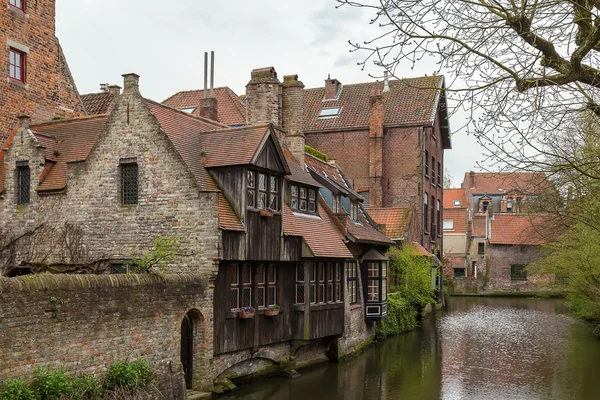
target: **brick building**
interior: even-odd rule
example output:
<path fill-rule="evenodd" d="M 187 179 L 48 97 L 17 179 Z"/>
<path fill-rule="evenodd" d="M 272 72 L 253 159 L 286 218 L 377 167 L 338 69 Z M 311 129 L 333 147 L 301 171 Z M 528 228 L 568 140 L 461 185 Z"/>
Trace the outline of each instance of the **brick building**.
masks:
<path fill-rule="evenodd" d="M 55 35 L 55 0 L 3 0 L 0 10 L 0 40 L 3 49 L 0 53 L 0 69 L 2 76 L 0 80 L 0 140 L 8 137 L 17 124 L 17 115 L 24 114 L 31 116 L 33 123 L 44 122 L 56 117 L 68 117 L 84 114 L 84 109 L 59 42 Z"/>
<path fill-rule="evenodd" d="M 442 247 L 441 223 L 442 219 L 444 150 L 451 148 L 445 95 L 443 91 L 444 79 L 440 76 L 344 85 L 336 79 L 326 79 L 324 87 L 305 90 L 304 130 L 307 144 L 323 152 L 340 165 L 369 208 L 384 209 L 404 208 L 409 210 L 408 235 L 404 240 L 408 242 L 416 241 L 429 251 L 439 255 Z"/>
<path fill-rule="evenodd" d="M 445 263 L 444 276 L 455 280 L 455 291 L 459 292 L 466 291 L 480 293 L 486 293 L 504 291 L 532 291 L 540 289 L 535 284 L 552 277 L 542 277 L 528 274 L 525 267 L 539 258 L 539 246 L 555 236 L 560 227 L 551 215 L 528 212 L 528 204 L 539 195 L 550 188 L 548 181 L 543 173 L 476 173 L 472 171 L 466 174 L 460 189 L 445 189 L 444 238 Z"/>

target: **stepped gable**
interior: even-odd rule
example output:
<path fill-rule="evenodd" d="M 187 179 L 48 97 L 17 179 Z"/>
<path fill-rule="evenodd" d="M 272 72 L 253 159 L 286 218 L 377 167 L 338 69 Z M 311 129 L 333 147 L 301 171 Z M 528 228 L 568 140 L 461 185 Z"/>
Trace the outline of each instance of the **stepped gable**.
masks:
<path fill-rule="evenodd" d="M 243 100 L 238 96 L 228 87 L 213 88 L 214 97 L 217 99 L 218 109 L 218 121 L 223 124 L 228 125 L 246 125 L 246 112 Z M 201 101 L 204 97 L 204 90 L 190 90 L 179 92 L 171 96 L 162 102 L 163 104 L 180 110 L 184 108 L 194 108 L 192 115 L 198 115 L 199 111 L 198 107 Z"/>

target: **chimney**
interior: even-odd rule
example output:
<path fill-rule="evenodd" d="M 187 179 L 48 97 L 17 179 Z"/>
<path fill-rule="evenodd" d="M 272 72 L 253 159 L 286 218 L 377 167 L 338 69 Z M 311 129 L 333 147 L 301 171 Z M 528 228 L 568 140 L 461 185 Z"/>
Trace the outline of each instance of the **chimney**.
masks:
<path fill-rule="evenodd" d="M 282 88 L 282 126 L 286 133 L 285 143 L 287 147 L 294 157 L 302 167 L 304 166 L 305 144 L 305 138 L 303 130 L 304 98 L 304 84 L 298 80 L 298 75 L 288 75 L 284 77 Z"/>
<path fill-rule="evenodd" d="M 475 173 L 474 171 L 470 171 L 469 173 L 470 187 L 472 189 L 476 188 L 475 187 Z"/>
<path fill-rule="evenodd" d="M 256 125 L 268 123 L 272 123 L 276 126 L 280 126 L 280 114 L 281 104 L 280 94 L 281 84 L 277 77 L 277 73 L 273 67 L 268 67 L 264 68 L 256 69 L 251 72 L 251 79 L 246 86 L 247 116 L 247 125 Z"/>
<path fill-rule="evenodd" d="M 109 86 L 108 87 L 108 92 L 112 94 L 114 96 L 119 96 L 121 92 L 121 87 L 117 85 L 111 85 Z"/>
<path fill-rule="evenodd" d="M 336 79 L 332 79 L 329 77 L 325 81 L 325 95 L 324 100 L 329 100 L 336 99 L 341 86 L 341 83 Z"/>
<path fill-rule="evenodd" d="M 108 83 L 107 83 L 101 83 L 100 86 L 100 92 L 105 93 L 110 91 L 108 89 L 109 85 Z"/>
<path fill-rule="evenodd" d="M 124 79 L 124 88 L 123 93 L 126 94 L 130 94 L 139 93 L 139 75 L 138 75 L 134 73 L 127 73 L 129 74 L 124 74 L 122 75 Z"/>
<path fill-rule="evenodd" d="M 383 97 L 380 90 L 373 90 L 370 95 L 369 138 L 369 173 L 371 182 L 370 203 L 371 207 L 383 207 L 383 142 L 384 120 L 384 112 Z"/>
<path fill-rule="evenodd" d="M 199 105 L 198 110 L 198 116 L 215 121 L 218 121 L 218 102 L 216 98 L 212 97 L 202 98 Z"/>
<path fill-rule="evenodd" d="M 389 92 L 390 90 L 389 84 L 389 80 L 388 71 L 386 71 L 388 70 L 384 71 L 384 85 L 383 92 Z"/>
<path fill-rule="evenodd" d="M 19 115 L 16 116 L 16 117 L 19 121 L 19 128 L 22 129 L 29 129 L 31 118 L 29 115 L 21 114 Z"/>

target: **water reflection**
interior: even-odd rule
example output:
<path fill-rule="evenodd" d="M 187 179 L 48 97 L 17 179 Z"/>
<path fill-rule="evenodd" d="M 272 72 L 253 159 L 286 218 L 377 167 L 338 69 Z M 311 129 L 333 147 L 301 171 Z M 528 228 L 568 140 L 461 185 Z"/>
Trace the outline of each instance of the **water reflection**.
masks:
<path fill-rule="evenodd" d="M 424 320 L 422 329 L 381 342 L 353 361 L 342 364 L 330 364 L 302 371 L 302 377 L 293 381 L 283 378 L 270 379 L 243 386 L 227 399 L 263 399 L 302 400 L 333 399 L 364 400 L 387 399 L 391 400 L 520 399 L 598 399 L 600 386 L 600 342 L 592 336 L 589 327 L 564 315 L 564 307 L 560 301 L 501 298 L 452 298 L 448 310 L 442 315 Z"/>

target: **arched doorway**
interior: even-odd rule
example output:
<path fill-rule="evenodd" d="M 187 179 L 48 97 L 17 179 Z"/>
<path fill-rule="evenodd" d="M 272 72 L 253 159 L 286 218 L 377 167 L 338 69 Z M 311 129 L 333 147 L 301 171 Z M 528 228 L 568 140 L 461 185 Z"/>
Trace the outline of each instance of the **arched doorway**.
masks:
<path fill-rule="evenodd" d="M 186 389 L 192 389 L 193 365 L 194 341 L 194 322 L 189 311 L 183 319 L 181 326 L 181 336 L 180 359 L 183 366 L 185 377 Z"/>

